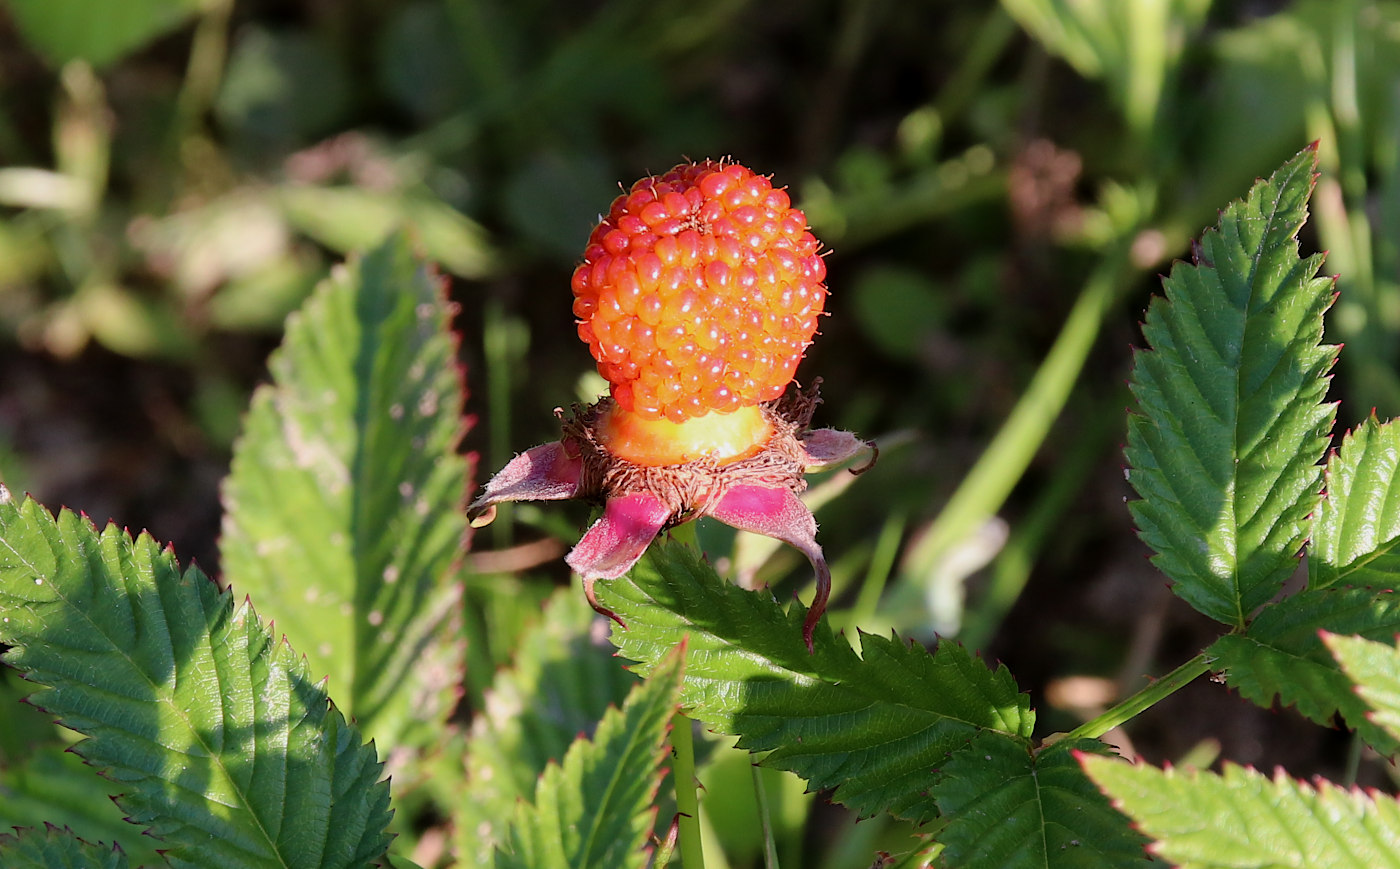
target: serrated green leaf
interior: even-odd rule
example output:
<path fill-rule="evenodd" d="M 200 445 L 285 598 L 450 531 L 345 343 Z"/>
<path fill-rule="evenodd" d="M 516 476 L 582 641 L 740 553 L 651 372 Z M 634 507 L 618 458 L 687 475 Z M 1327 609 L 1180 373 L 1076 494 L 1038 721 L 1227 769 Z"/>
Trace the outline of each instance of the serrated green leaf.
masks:
<path fill-rule="evenodd" d="M 68 829 L 49 826 L 42 830 L 30 829 L 17 831 L 16 835 L 0 834 L 0 865 L 10 869 L 127 869 L 129 862 L 120 848 L 102 843 L 93 844 L 81 840 Z"/>
<path fill-rule="evenodd" d="M 1373 414 L 1360 428 L 1346 434 L 1340 450 L 1331 457 L 1326 469 L 1327 493 L 1321 504 L 1309 550 L 1309 588 L 1323 588 L 1340 583 L 1361 586 L 1392 588 L 1400 577 L 1400 484 L 1396 484 L 1396 473 L 1400 460 L 1400 428 L 1392 422 L 1381 424 Z"/>
<path fill-rule="evenodd" d="M 332 706 L 299 657 L 284 643 L 276 643 L 247 604 L 235 610 L 232 598 L 193 566 L 182 574 L 173 554 L 144 534 L 134 540 L 112 525 L 99 534 L 89 521 L 65 510 L 55 519 L 34 502 L 0 499 L 0 642 L 13 645 L 3 658 L 41 688 L 31 700 L 86 737 L 73 750 L 120 785 L 122 810 L 165 842 L 167 859 L 175 867 L 359 867 L 387 848 L 388 790 L 373 750 Z"/>
<path fill-rule="evenodd" d="M 1126 818 L 1114 809 L 1082 771 L 1074 752 L 1106 753 L 1108 748 L 1094 740 L 1063 741 L 1032 755 L 1023 742 L 991 733 L 980 735 L 939 767 L 936 802 L 948 823 L 938 835 L 946 865 L 960 869 L 1046 869 L 1050 867 L 1128 867 L 1148 864 L 1143 848 L 1147 841 L 1130 827 Z"/>
<path fill-rule="evenodd" d="M 561 765 L 550 765 L 539 780 L 532 805 L 520 803 L 510 834 L 510 852 L 498 851 L 495 865 L 504 869 L 584 869 L 622 869 L 647 866 L 648 854 L 642 849 L 653 824 L 653 801 L 662 776 L 666 736 L 677 708 L 685 655 L 682 647 L 658 664 L 645 682 L 635 687 L 621 709 L 612 709 L 603 717 L 591 741 L 580 738 L 569 749 Z"/>
<path fill-rule="evenodd" d="M 463 511 L 468 465 L 455 451 L 463 431 L 464 386 L 449 325 L 454 308 L 445 300 L 441 283 L 401 238 L 396 237 L 337 271 L 289 321 L 285 341 L 269 362 L 274 382 L 256 390 L 226 485 L 222 551 L 226 583 L 257 600 L 259 609 L 305 651 L 313 672 L 328 674 L 339 704 L 375 739 L 399 749 L 426 743 L 445 721 L 457 699 L 463 653 L 453 622 L 461 590 L 449 577 L 467 531 Z"/>
<path fill-rule="evenodd" d="M 941 642 L 934 654 L 898 638 L 861 634 L 861 656 L 823 622 L 816 632 L 814 653 L 809 654 L 802 639 L 803 608 L 796 604 L 786 614 L 767 592 L 749 592 L 725 582 L 689 547 L 672 541 L 657 541 L 629 575 L 596 585 L 597 597 L 626 621 L 627 629 L 613 629 L 612 642 L 645 673 L 687 636 L 690 650 L 682 702 L 695 716 L 720 732 L 741 736 L 738 747 L 767 754 L 761 763 L 797 773 L 819 789 L 835 789 L 833 798 L 865 816 L 884 811 L 921 822 L 937 815 L 933 799 L 927 792 L 928 773 L 979 731 L 991 730 L 1026 739 L 1034 725 L 1029 705 L 1004 667 L 992 670 L 955 643 Z"/>
<path fill-rule="evenodd" d="M 457 857 L 469 865 L 488 865 L 496 848 L 504 842 L 519 799 L 531 796 L 548 763 L 560 761 L 579 734 L 592 733 L 608 708 L 622 703 L 638 679 L 620 666 L 602 632 L 595 630 L 598 616 L 572 589 L 562 589 L 545 605 L 543 617 L 520 637 L 515 665 L 499 672 L 473 725 L 465 760 L 468 777 L 467 792 L 454 808 L 455 850 Z"/>
<path fill-rule="evenodd" d="M 1313 869 L 1382 869 L 1400 866 L 1400 805 L 1390 796 L 1342 789 L 1324 781 L 1314 788 L 1280 774 L 1271 780 L 1252 770 L 1228 764 L 1221 775 L 1176 769 L 1166 770 L 1100 757 L 1084 757 L 1082 762 L 1088 774 L 1156 843 L 1151 850 L 1182 869 L 1218 869 L 1286 866 Z"/>
<path fill-rule="evenodd" d="M 124 820 L 124 812 L 112 802 L 111 797 L 124 789 L 117 783 L 96 781 L 93 771 L 77 756 L 56 743 L 34 749 L 22 762 L 0 768 L 0 830 L 22 827 L 40 828 L 47 823 L 68 828 L 85 840 L 118 844 L 136 866 L 154 867 L 164 863 L 155 850 L 160 843 L 143 834 L 142 829 Z"/>
<path fill-rule="evenodd" d="M 200 8 L 200 0 L 6 0 L 23 36 L 56 66 L 61 66 L 71 60 L 82 59 L 96 66 L 108 64 L 159 35 L 180 25 L 194 16 Z"/>
<path fill-rule="evenodd" d="M 1366 718 L 1366 707 L 1351 689 L 1351 684 L 1322 643 L 1318 632 L 1324 631 L 1390 640 L 1400 631 L 1400 598 L 1388 592 L 1336 588 L 1302 592 L 1277 602 L 1262 611 L 1245 633 L 1222 636 L 1205 651 L 1215 659 L 1214 667 L 1224 673 L 1228 684 L 1254 703 L 1269 709 L 1276 699 L 1284 706 L 1292 706 L 1309 719 L 1327 727 L 1337 713 L 1369 744 L 1386 755 L 1397 751 L 1397 744 Z"/>
<path fill-rule="evenodd" d="M 1204 233 L 1192 264 L 1177 263 L 1164 283 L 1165 296 L 1152 301 L 1142 331 L 1151 348 L 1136 355 L 1130 385 L 1139 405 L 1128 421 L 1128 479 L 1142 499 L 1129 504 L 1143 539 L 1156 553 L 1152 561 L 1173 581 L 1173 591 L 1198 610 L 1227 625 L 1242 627 L 1254 610 L 1275 595 L 1296 564 L 1320 490 L 1321 461 L 1336 406 L 1323 403 L 1337 347 L 1321 344 L 1323 314 L 1331 302 L 1331 280 L 1315 277 L 1322 255 L 1299 259 L 1296 234 L 1306 219 L 1316 152 L 1309 147 L 1223 212 L 1217 228 Z"/>
<path fill-rule="evenodd" d="M 1345 673 L 1355 684 L 1360 697 L 1372 709 L 1367 719 L 1384 730 L 1400 745 L 1400 649 L 1385 643 L 1375 642 L 1358 637 L 1329 634 L 1324 636 L 1324 641 Z"/>

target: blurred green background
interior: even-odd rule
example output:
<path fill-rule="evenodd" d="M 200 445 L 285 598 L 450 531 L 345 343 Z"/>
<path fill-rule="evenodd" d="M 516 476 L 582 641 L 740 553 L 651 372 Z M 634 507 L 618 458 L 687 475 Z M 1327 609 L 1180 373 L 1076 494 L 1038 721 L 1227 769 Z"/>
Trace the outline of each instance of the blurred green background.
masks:
<path fill-rule="evenodd" d="M 340 258 L 405 224 L 452 281 L 475 422 L 464 446 L 480 455 L 479 477 L 557 431 L 552 408 L 592 397 L 600 386 L 570 316 L 569 275 L 592 225 L 622 185 L 688 158 L 731 156 L 788 187 L 828 249 L 830 315 L 798 376 L 825 380 L 818 422 L 882 439 L 881 465 L 838 495 L 834 478 L 819 516 L 846 627 L 954 636 L 1007 663 L 1042 713 L 1042 731 L 1063 729 L 1198 650 L 1215 632 L 1170 596 L 1130 529 L 1120 450 L 1136 325 L 1162 274 L 1228 201 L 1311 141 L 1319 141 L 1322 174 L 1303 246 L 1330 251 L 1325 270 L 1341 275 L 1328 337 L 1347 344 L 1332 390 L 1343 424 L 1400 413 L 1400 3 L 1389 0 L 1002 0 L 756 2 L 752 0 L 514 0 L 0 0 L 0 480 L 43 501 L 151 532 L 217 572 L 218 491 L 242 411 L 287 315 Z M 1345 762 L 1346 738 L 1246 705 L 1215 684 L 1192 686 L 1137 724 L 1132 743 L 1154 761 L 1213 757 L 1332 774 Z M 583 508 L 525 511 L 475 540 L 480 552 L 576 531 Z M 746 539 L 732 557 L 741 576 L 770 553 Z M 563 582 L 557 559 L 534 571 Z"/>

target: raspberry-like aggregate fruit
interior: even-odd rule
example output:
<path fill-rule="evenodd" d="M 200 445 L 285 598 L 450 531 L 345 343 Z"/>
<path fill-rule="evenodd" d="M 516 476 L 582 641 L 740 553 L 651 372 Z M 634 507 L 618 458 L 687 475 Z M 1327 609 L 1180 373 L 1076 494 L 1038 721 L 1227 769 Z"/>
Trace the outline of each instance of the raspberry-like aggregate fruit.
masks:
<path fill-rule="evenodd" d="M 619 409 L 644 419 L 681 423 L 713 412 L 726 413 L 781 397 L 815 332 L 825 299 L 825 264 L 802 211 L 792 206 L 786 192 L 736 162 L 709 161 L 681 164 L 662 175 L 641 179 L 617 199 L 592 233 L 582 262 L 572 276 L 579 337 L 587 343 Z"/>

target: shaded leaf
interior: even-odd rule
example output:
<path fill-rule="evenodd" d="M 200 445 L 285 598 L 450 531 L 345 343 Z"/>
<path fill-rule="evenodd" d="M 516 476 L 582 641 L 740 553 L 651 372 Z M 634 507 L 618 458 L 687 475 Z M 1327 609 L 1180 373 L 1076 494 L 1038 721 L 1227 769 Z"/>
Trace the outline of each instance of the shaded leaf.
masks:
<path fill-rule="evenodd" d="M 519 800 L 533 795 L 538 779 L 550 762 L 559 762 L 579 735 L 592 733 L 609 707 L 622 703 L 638 679 L 621 667 L 605 639 L 596 613 L 571 589 L 562 589 L 545 605 L 543 616 L 518 639 L 518 656 L 512 667 L 499 671 L 473 724 L 464 762 L 469 780 L 453 814 L 456 857 L 470 865 L 488 865 L 495 850 L 504 841 Z"/>
<path fill-rule="evenodd" d="M 1388 592 L 1377 593 L 1367 589 L 1328 589 L 1298 593 L 1275 603 L 1262 611 L 1245 633 L 1222 636 L 1205 651 L 1216 659 L 1213 666 L 1225 674 L 1228 684 L 1246 698 L 1268 709 L 1276 699 L 1284 706 L 1293 706 L 1308 719 L 1328 727 L 1339 713 L 1349 727 L 1354 727 L 1366 742 L 1387 755 L 1396 752 L 1397 744 L 1366 718 L 1367 708 L 1351 689 L 1351 684 L 1318 636 L 1321 631 L 1358 635 L 1391 642 L 1400 628 L 1400 598 Z"/>
<path fill-rule="evenodd" d="M 1400 576 L 1400 484 L 1396 484 L 1396 473 L 1400 460 L 1400 428 L 1393 423 L 1380 423 L 1373 414 L 1361 427 L 1346 434 L 1340 450 L 1331 457 L 1326 469 L 1327 493 L 1320 506 L 1309 550 L 1309 588 L 1323 588 L 1339 583 L 1362 586 L 1393 588 Z"/>
<path fill-rule="evenodd" d="M 126 869 L 130 864 L 120 848 L 102 843 L 93 844 L 83 841 L 66 828 L 48 826 L 42 830 L 30 829 L 17 831 L 16 835 L 0 834 L 0 864 L 9 869 Z"/>
<path fill-rule="evenodd" d="M 695 717 L 719 731 L 740 736 L 739 748 L 767 754 L 761 763 L 797 773 L 818 789 L 836 788 L 832 798 L 867 816 L 883 810 L 922 822 L 938 813 L 927 790 L 929 773 L 980 731 L 991 730 L 1026 739 L 1034 723 L 1027 700 L 1003 667 L 994 671 L 953 642 L 941 642 L 934 653 L 895 637 L 861 634 L 861 656 L 823 622 L 817 626 L 814 652 L 809 654 L 801 638 L 805 609 L 796 603 L 786 614 L 767 592 L 748 592 L 721 580 L 689 546 L 658 540 L 628 576 L 597 584 L 597 598 L 626 621 L 627 629 L 614 629 L 611 640 L 646 673 L 686 636 L 690 650 L 682 701 Z"/>
<path fill-rule="evenodd" d="M 1385 730 L 1392 740 L 1400 741 L 1400 650 L 1393 646 L 1360 638 L 1332 634 L 1324 636 L 1326 644 L 1337 659 L 1346 675 L 1354 682 L 1361 698 L 1372 710 L 1368 717 L 1371 722 Z"/>
<path fill-rule="evenodd" d="M 1152 301 L 1142 331 L 1152 349 L 1137 353 L 1130 385 L 1140 407 L 1129 418 L 1127 457 L 1130 482 L 1141 498 L 1129 505 L 1143 539 L 1156 553 L 1152 561 L 1173 580 L 1173 590 L 1195 608 L 1226 625 L 1243 626 L 1253 611 L 1274 596 L 1295 567 L 1320 490 L 1321 460 L 1336 407 L 1322 402 L 1338 348 L 1321 344 L 1323 314 L 1331 302 L 1331 280 L 1315 277 L 1322 257 L 1298 258 L 1296 234 L 1305 221 L 1316 153 L 1309 147 L 1223 212 L 1217 228 L 1204 233 L 1193 264 L 1177 263 L 1164 283 L 1165 296 Z"/>
<path fill-rule="evenodd" d="M 47 823 L 68 828 L 81 839 L 117 844 L 135 865 L 151 867 L 164 863 L 155 850 L 161 843 L 144 834 L 142 829 L 124 820 L 124 813 L 110 798 L 125 789 L 120 783 L 98 780 L 78 756 L 54 743 L 35 749 L 22 761 L 0 769 L 0 830 L 22 827 L 40 828 Z"/>
<path fill-rule="evenodd" d="M 1390 796 L 1340 788 L 1321 780 L 1315 788 L 1280 774 L 1271 780 L 1256 771 L 1228 764 L 1222 774 L 1160 769 L 1101 757 L 1083 757 L 1084 770 L 1142 830 L 1156 841 L 1151 850 L 1182 869 L 1225 869 L 1229 867 L 1295 866 L 1311 869 L 1381 869 L 1400 866 L 1400 853 L 1394 845 L 1400 838 L 1400 805 Z"/>
<path fill-rule="evenodd" d="M 663 772 L 661 765 L 671 721 L 677 709 L 685 652 L 682 646 L 657 665 L 645 683 L 636 686 L 621 709 L 608 710 L 591 741 L 579 739 L 570 747 L 561 765 L 550 765 L 539 780 L 532 804 L 520 803 L 511 831 L 509 852 L 497 852 L 496 866 L 526 869 L 562 869 L 566 867 L 609 869 L 647 866 L 648 854 L 642 849 L 653 826 L 653 803 Z"/>
<path fill-rule="evenodd" d="M 7 0 L 6 4 L 25 39 L 36 48 L 55 66 L 61 66 L 71 60 L 82 59 L 96 66 L 106 65 L 192 18 L 200 8 L 200 0 Z"/>
<path fill-rule="evenodd" d="M 354 77 L 330 38 L 318 31 L 283 27 L 271 28 L 250 21 L 240 27 L 229 56 L 215 104 L 223 129 L 236 136 L 241 134 L 253 147 L 279 149 L 312 142 L 343 128 L 355 97 Z M 383 233 L 361 246 L 369 248 L 382 239 Z"/>
<path fill-rule="evenodd" d="M 1023 742 L 990 733 L 979 736 L 940 767 L 936 791 L 938 806 L 948 822 L 938 836 L 946 865 L 963 869 L 1017 869 L 1021 867 L 1124 867 L 1148 864 L 1144 850 L 1146 842 L 1082 772 L 1075 752 L 1106 753 L 1108 748 L 1094 740 L 1061 741 L 1033 755 Z"/>
<path fill-rule="evenodd" d="M 397 748 L 426 743 L 456 705 L 463 651 L 453 623 L 461 589 L 449 578 L 467 532 L 463 512 L 468 464 L 455 451 L 463 431 L 464 387 L 449 323 L 455 308 L 444 299 L 441 283 L 397 236 L 337 272 L 288 323 L 286 338 L 269 362 L 274 382 L 256 390 L 223 492 L 227 509 L 221 543 L 226 583 L 257 600 L 260 610 L 305 650 L 312 672 L 328 674 L 339 703 L 372 737 Z"/>
<path fill-rule="evenodd" d="M 34 502 L 0 499 L 0 642 L 13 645 L 3 658 L 41 688 L 30 700 L 87 737 L 72 749 L 126 791 L 117 801 L 131 819 L 165 841 L 167 859 L 175 867 L 359 867 L 386 849 L 389 793 L 373 750 L 329 703 L 323 689 L 312 682 L 304 662 L 284 643 L 275 643 L 248 604 L 235 610 L 232 598 L 193 566 L 182 574 L 172 552 L 144 534 L 134 540 L 112 525 L 99 534 L 89 521 L 65 510 L 55 519 Z"/>

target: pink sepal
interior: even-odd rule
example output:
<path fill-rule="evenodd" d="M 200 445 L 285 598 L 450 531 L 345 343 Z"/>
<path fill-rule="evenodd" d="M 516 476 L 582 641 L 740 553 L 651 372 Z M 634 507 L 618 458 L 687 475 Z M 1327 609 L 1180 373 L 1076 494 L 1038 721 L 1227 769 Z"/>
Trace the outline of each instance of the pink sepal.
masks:
<path fill-rule="evenodd" d="M 570 456 L 562 442 L 551 442 L 530 449 L 514 458 L 486 484 L 483 491 L 468 508 L 468 516 L 474 519 L 492 509 L 495 504 L 507 501 L 568 499 L 577 496 L 582 472 L 582 463 L 579 455 Z"/>
<path fill-rule="evenodd" d="M 614 613 L 598 603 L 594 593 L 594 582 L 599 579 L 614 579 L 626 573 L 639 559 L 670 517 L 671 511 L 655 496 L 645 491 L 607 499 L 602 516 L 589 529 L 566 557 L 566 563 L 582 577 L 585 595 L 594 609 L 625 627 L 625 622 Z"/>
<path fill-rule="evenodd" d="M 859 473 L 867 469 L 874 461 L 875 449 L 874 444 L 861 439 L 849 432 L 829 428 L 810 431 L 800 436 L 800 442 L 807 456 L 807 466 L 810 470 L 844 462 L 864 452 L 872 452 L 872 457 L 869 464 L 853 471 Z"/>
<path fill-rule="evenodd" d="M 645 491 L 608 499 L 603 514 L 584 535 L 566 558 L 567 565 L 586 579 L 614 579 L 626 573 L 642 555 L 670 516 L 670 510 L 655 496 Z"/>
<path fill-rule="evenodd" d="M 831 575 L 822 550 L 816 539 L 817 525 L 811 512 L 790 489 L 783 487 L 768 487 L 753 485 L 738 485 L 729 489 L 707 513 L 717 519 L 737 529 L 759 533 L 785 542 L 802 552 L 810 561 L 817 578 L 816 593 L 803 625 L 803 636 L 809 651 L 813 649 L 813 632 L 827 604 L 831 583 Z"/>

